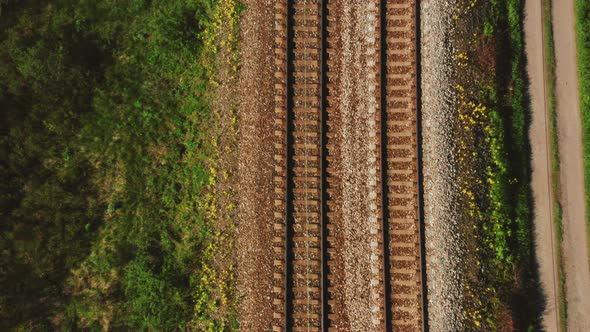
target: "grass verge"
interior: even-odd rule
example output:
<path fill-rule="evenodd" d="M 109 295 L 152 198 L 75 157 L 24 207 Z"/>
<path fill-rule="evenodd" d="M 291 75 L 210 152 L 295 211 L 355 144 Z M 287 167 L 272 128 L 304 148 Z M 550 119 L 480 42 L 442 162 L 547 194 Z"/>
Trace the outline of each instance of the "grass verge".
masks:
<path fill-rule="evenodd" d="M 235 90 L 239 63 L 239 16 L 244 7 L 236 0 L 219 0 L 213 12 L 211 24 L 206 28 L 202 35 L 205 46 L 202 62 L 209 75 L 207 92 L 211 110 L 208 121 L 210 125 L 204 133 L 209 144 L 203 147 L 209 157 L 206 163 L 209 170 L 209 176 L 206 191 L 199 203 L 200 210 L 211 224 L 212 236 L 204 252 L 203 267 L 199 285 L 194 291 L 195 306 L 192 327 L 205 331 L 239 330 L 237 315 L 237 299 L 234 291 L 235 269 L 234 251 L 235 219 L 235 192 L 234 187 L 237 144 L 237 100 L 226 96 L 236 96 Z"/>
<path fill-rule="evenodd" d="M 575 10 L 576 14 L 576 33 L 577 49 L 578 75 L 580 90 L 580 106 L 582 121 L 582 134 L 585 171 L 585 189 L 586 213 L 587 231 L 589 242 L 590 240 L 590 210 L 590 3 L 586 0 L 576 0 Z M 588 256 L 590 257 L 590 245 Z"/>
<path fill-rule="evenodd" d="M 567 321 L 567 303 L 565 297 L 565 278 L 561 245 L 563 238 L 562 212 L 560 200 L 560 165 L 558 141 L 555 87 L 556 82 L 555 73 L 555 50 L 552 20 L 552 0 L 544 0 L 543 7 L 544 50 L 547 85 L 547 95 L 550 137 L 550 153 L 552 178 L 553 206 L 553 212 L 555 231 L 555 253 L 557 261 L 558 277 L 558 295 L 559 307 L 560 327 L 562 331 L 566 331 Z"/>
<path fill-rule="evenodd" d="M 530 184 L 530 148 L 528 137 L 530 118 L 526 96 L 528 88 L 526 80 L 523 28 L 522 4 L 520 0 L 495 0 L 490 2 L 462 1 L 458 3 L 459 13 L 454 17 L 457 22 L 453 38 L 455 46 L 457 74 L 454 92 L 458 100 L 457 152 L 459 177 L 463 202 L 464 236 L 470 239 L 466 244 L 465 265 L 465 329 L 470 330 L 524 330 L 539 327 L 539 310 L 538 277 L 534 268 L 531 209 L 532 199 Z"/>

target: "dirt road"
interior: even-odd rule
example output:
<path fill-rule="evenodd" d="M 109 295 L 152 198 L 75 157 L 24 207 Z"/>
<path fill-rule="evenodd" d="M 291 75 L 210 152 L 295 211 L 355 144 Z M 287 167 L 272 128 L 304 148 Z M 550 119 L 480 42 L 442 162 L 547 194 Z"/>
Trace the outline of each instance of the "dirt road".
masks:
<path fill-rule="evenodd" d="M 561 189 L 563 213 L 564 237 L 562 245 L 565 264 L 568 331 L 590 331 L 590 269 L 587 256 L 588 248 L 586 232 L 584 197 L 584 180 L 582 146 L 580 111 L 577 79 L 574 0 L 554 0 L 552 7 L 556 56 L 556 78 L 557 120 L 561 168 Z"/>
<path fill-rule="evenodd" d="M 536 255 L 539 266 L 539 275 L 546 301 L 546 306 L 543 315 L 543 324 L 546 331 L 559 330 L 558 280 L 555 252 L 555 237 L 552 189 L 549 125 L 544 54 L 543 21 L 543 11 L 542 2 L 537 0 L 527 0 L 525 6 L 525 23 L 526 53 L 528 65 L 529 89 L 531 100 L 531 126 L 529 132 L 532 154 L 532 186 L 534 201 L 534 212 Z"/>

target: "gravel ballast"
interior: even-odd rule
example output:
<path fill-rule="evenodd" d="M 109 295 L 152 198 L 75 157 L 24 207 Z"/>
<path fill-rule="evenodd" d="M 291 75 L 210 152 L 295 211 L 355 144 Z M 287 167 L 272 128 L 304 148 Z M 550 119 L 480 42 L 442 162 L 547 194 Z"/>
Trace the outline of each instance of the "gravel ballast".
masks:
<path fill-rule="evenodd" d="M 373 260 L 370 254 L 376 252 L 371 247 L 371 243 L 376 234 L 372 236 L 370 230 L 378 227 L 375 203 L 375 187 L 370 185 L 370 179 L 375 176 L 375 165 L 368 165 L 368 161 L 375 158 L 375 147 L 366 143 L 371 141 L 368 136 L 369 132 L 375 132 L 374 124 L 368 111 L 372 98 L 369 88 L 367 61 L 367 55 L 372 45 L 365 42 L 375 34 L 368 29 L 373 25 L 367 19 L 369 12 L 368 7 L 345 5 L 343 20 L 343 57 L 344 68 L 351 68 L 342 72 L 343 94 L 340 105 L 343 122 L 339 132 L 343 146 L 342 151 L 341 171 L 343 199 L 343 212 L 342 227 L 345 234 L 344 250 L 345 254 L 344 268 L 346 272 L 345 293 L 345 300 L 352 330 L 375 330 L 380 322 L 374 315 L 379 312 L 378 302 L 379 295 L 372 292 L 372 284 L 380 275 L 372 269 Z"/>
<path fill-rule="evenodd" d="M 241 27 L 241 68 L 239 80 L 240 105 L 238 111 L 239 124 L 238 143 L 238 181 L 236 190 L 238 200 L 236 230 L 237 278 L 238 314 L 241 331 L 272 331 L 272 303 L 271 299 L 273 278 L 272 274 L 273 262 L 272 238 L 273 212 L 272 204 L 274 196 L 273 177 L 274 154 L 273 117 L 273 80 L 269 79 L 274 73 L 273 57 L 274 53 L 274 1 L 245 0 L 247 10 L 242 14 Z"/>
<path fill-rule="evenodd" d="M 448 42 L 452 34 L 457 5 L 454 0 L 432 0 L 423 2 L 421 6 L 421 25 L 422 129 L 425 238 L 426 242 L 429 325 L 431 331 L 452 331 L 463 330 L 464 313 L 461 306 L 463 287 L 460 274 L 462 263 L 460 258 L 464 253 L 462 242 L 458 229 L 460 220 L 458 212 L 459 190 L 456 165 L 454 128 L 456 124 L 456 98 L 452 84 L 453 72 L 453 45 Z"/>

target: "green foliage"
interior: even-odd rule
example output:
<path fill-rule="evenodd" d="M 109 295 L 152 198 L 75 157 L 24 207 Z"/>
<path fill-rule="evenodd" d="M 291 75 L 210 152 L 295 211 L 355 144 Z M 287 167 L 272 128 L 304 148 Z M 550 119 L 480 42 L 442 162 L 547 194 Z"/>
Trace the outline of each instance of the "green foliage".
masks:
<path fill-rule="evenodd" d="M 531 175 L 530 156 L 531 152 L 527 135 L 530 121 L 529 106 L 526 96 L 528 88 L 526 80 L 527 75 L 525 64 L 523 21 L 523 2 L 519 0 L 505 0 L 504 4 L 508 19 L 499 18 L 499 24 L 505 26 L 509 32 L 509 37 L 501 49 L 502 56 L 509 55 L 505 78 L 509 84 L 500 82 L 499 86 L 505 85 L 508 89 L 501 89 L 499 103 L 510 106 L 504 109 L 503 116 L 507 122 L 506 131 L 509 138 L 504 143 L 509 154 L 509 168 L 510 179 L 508 184 L 510 194 L 504 202 L 512 206 L 510 214 L 514 220 L 513 228 L 515 236 L 511 240 L 509 245 L 514 255 L 515 268 L 521 273 L 512 276 L 513 292 L 511 296 L 511 302 L 519 304 L 512 309 L 517 320 L 515 322 L 517 328 L 524 328 L 532 326 L 539 328 L 540 320 L 539 304 L 543 301 L 539 289 L 538 275 L 535 269 L 533 250 L 532 219 L 532 194 L 530 186 Z"/>
<path fill-rule="evenodd" d="M 508 97 L 511 104 L 512 111 L 509 118 L 511 125 L 509 129 L 511 138 L 510 143 L 511 148 L 512 174 L 517 181 L 513 187 L 516 193 L 516 200 L 515 213 L 519 250 L 517 251 L 520 261 L 528 264 L 532 254 L 532 249 L 530 245 L 532 237 L 530 232 L 532 228 L 530 210 L 528 205 L 530 196 L 530 170 L 529 159 L 530 151 L 527 138 L 528 124 L 527 103 L 525 99 L 527 88 L 525 84 L 526 71 L 524 65 L 524 46 L 522 24 L 523 20 L 521 2 L 517 0 L 508 0 L 507 4 L 509 16 L 508 25 L 510 29 L 510 48 L 512 52 L 510 62 L 511 66 L 510 77 L 512 85 L 512 90 Z"/>
<path fill-rule="evenodd" d="M 457 89 L 459 125 L 457 129 L 457 138 L 459 166 L 459 178 L 464 198 L 464 235 L 466 239 L 465 296 L 466 330 L 501 330 L 514 328 L 523 329 L 538 325 L 537 300 L 532 244 L 530 173 L 528 135 L 529 116 L 527 108 L 521 2 L 516 0 L 496 0 L 487 2 L 464 1 L 458 4 L 462 15 L 456 17 L 457 25 L 453 42 L 457 53 Z"/>
<path fill-rule="evenodd" d="M 580 93 L 580 103 L 582 123 L 583 145 L 584 154 L 585 176 L 586 210 L 590 210 L 590 2 L 582 0 L 576 0 L 575 10 L 576 14 L 576 29 L 577 49 L 578 73 Z M 586 213 L 588 238 L 590 239 L 590 213 Z"/>
<path fill-rule="evenodd" d="M 494 33 L 495 29 L 493 24 L 489 22 L 485 22 L 484 25 L 484 31 L 483 29 L 484 36 L 489 38 L 494 36 Z"/>
<path fill-rule="evenodd" d="M 0 27 L 0 133 L 1 181 L 0 202 L 0 259 L 3 269 L 0 275 L 0 286 L 5 290 L 0 297 L 0 326 L 4 329 L 22 327 L 33 329 L 130 329 L 171 330 L 187 328 L 195 318 L 195 290 L 210 291 L 200 283 L 203 267 L 212 256 L 203 254 L 212 238 L 211 223 L 200 207 L 209 177 L 206 128 L 211 127 L 207 94 L 213 60 L 206 59 L 202 33 L 210 26 L 218 2 L 211 0 L 153 1 L 64 1 L 52 3 L 44 1 L 19 2 L 2 1 Z M 207 318 L 215 329 L 228 317 Z"/>

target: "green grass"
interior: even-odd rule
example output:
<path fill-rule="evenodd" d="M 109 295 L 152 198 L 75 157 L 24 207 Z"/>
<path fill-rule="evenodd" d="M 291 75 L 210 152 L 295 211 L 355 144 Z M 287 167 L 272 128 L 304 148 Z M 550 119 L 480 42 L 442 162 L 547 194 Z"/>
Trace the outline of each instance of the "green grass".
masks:
<path fill-rule="evenodd" d="M 551 170 L 552 174 L 552 190 L 554 199 L 553 206 L 554 225 L 556 230 L 555 239 L 555 248 L 559 281 L 558 295 L 560 323 L 561 330 L 565 332 L 567 325 L 567 304 L 565 296 L 565 278 L 561 245 L 563 237 L 563 232 L 562 213 L 560 199 L 560 165 L 558 141 L 555 88 L 556 81 L 555 74 L 555 51 L 552 20 L 552 0 L 544 0 L 543 7 L 544 23 L 543 21 L 544 34 L 545 62 L 547 77 L 547 95 L 549 115 L 550 145 Z"/>
<path fill-rule="evenodd" d="M 512 175 L 519 183 L 512 187 L 516 195 L 515 210 L 515 220 L 518 244 L 526 248 L 525 252 L 518 252 L 517 255 L 522 255 L 519 259 L 522 263 L 531 257 L 530 241 L 531 237 L 531 215 L 528 207 L 530 191 L 530 169 L 528 156 L 530 152 L 527 135 L 528 123 L 528 113 L 525 98 L 527 91 L 524 78 L 526 74 L 524 66 L 524 44 L 522 26 L 521 2 L 517 0 L 508 0 L 506 6 L 508 17 L 510 55 L 510 78 L 513 90 L 508 92 L 504 96 L 511 105 L 511 113 L 508 117 L 510 141 L 504 143 L 511 146 L 510 153 Z"/>
<path fill-rule="evenodd" d="M 237 2 L 229 0 L 165 0 L 120 2 L 108 0 L 64 0 L 49 4 L 43 1 L 19 2 L 0 0 L 0 176 L 0 264 L 2 268 L 0 303 L 0 330 L 183 330 L 216 331 L 236 329 L 235 300 L 232 292 L 233 266 L 222 266 L 217 257 L 231 249 L 231 241 L 220 230 L 219 203 L 216 179 L 227 174 L 213 166 L 221 156 L 215 134 L 218 124 L 211 98 L 218 62 L 218 51 L 228 38 L 233 58 L 237 56 Z"/>
<path fill-rule="evenodd" d="M 526 99 L 528 88 L 525 79 L 526 75 L 523 22 L 523 2 L 519 0 L 506 0 L 505 4 L 508 15 L 507 27 L 510 31 L 508 41 L 511 89 L 504 91 L 503 99 L 511 104 L 511 113 L 508 117 L 510 138 L 505 144 L 512 147 L 508 148 L 510 156 L 511 177 L 517 181 L 510 189 L 514 194 L 514 210 L 516 236 L 513 240 L 512 248 L 515 254 L 515 263 L 525 271 L 516 281 L 523 284 L 519 297 L 529 298 L 528 303 L 530 307 L 524 310 L 521 314 L 528 317 L 522 320 L 522 328 L 539 327 L 541 313 L 536 310 L 535 303 L 541 301 L 538 286 L 538 278 L 537 271 L 533 270 L 534 255 L 532 245 L 533 241 L 532 228 L 532 214 L 531 210 L 532 194 L 530 183 L 531 176 L 530 157 L 530 144 L 528 140 L 528 130 L 530 123 L 530 116 L 529 105 Z M 516 307 L 516 312 L 520 311 Z"/>
<path fill-rule="evenodd" d="M 588 239 L 590 240 L 590 212 L 590 2 L 583 0 L 577 0 L 575 9 L 576 15 L 576 34 L 577 48 L 578 74 L 580 90 L 580 103 L 582 122 L 582 133 L 585 170 L 585 185 L 586 211 L 586 216 Z M 590 245 L 589 247 L 588 256 L 590 260 Z"/>

